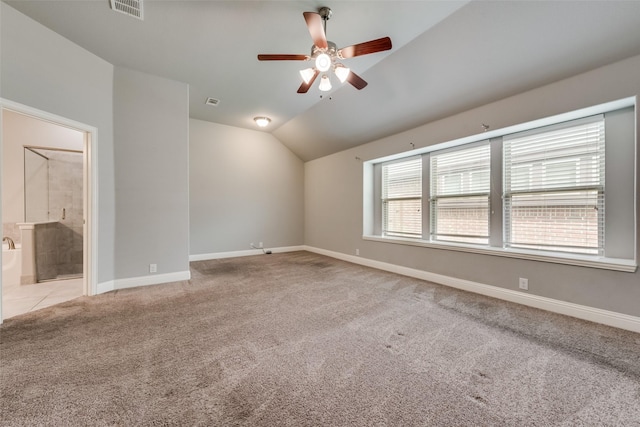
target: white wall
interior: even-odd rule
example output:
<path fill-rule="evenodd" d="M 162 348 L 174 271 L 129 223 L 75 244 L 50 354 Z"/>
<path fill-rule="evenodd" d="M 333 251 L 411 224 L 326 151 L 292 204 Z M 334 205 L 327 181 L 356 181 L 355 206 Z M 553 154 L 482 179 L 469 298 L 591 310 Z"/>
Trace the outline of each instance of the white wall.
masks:
<path fill-rule="evenodd" d="M 98 282 L 107 282 L 114 278 L 115 197 L 114 190 L 113 127 L 113 66 L 15 10 L 3 2 L 0 2 L 1 15 L 0 78 L 0 97 L 18 103 L 97 128 L 97 139 L 96 144 L 98 164 L 94 165 L 97 171 L 98 201 L 97 246 L 98 257 L 97 270 Z"/>
<path fill-rule="evenodd" d="M 250 250 L 250 243 L 257 244 L 262 241 L 267 248 L 302 245 L 303 241 L 303 191 L 304 169 L 302 161 L 270 134 L 190 119 L 190 191 L 191 255 L 213 254 Z"/>
<path fill-rule="evenodd" d="M 189 236 L 188 145 L 188 85 L 178 82 L 119 67 L 115 68 L 114 79 L 114 138 L 116 201 L 115 255 L 116 279 L 126 279 L 150 275 L 149 264 L 157 264 L 157 274 L 188 273 Z"/>
<path fill-rule="evenodd" d="M 363 169 L 361 160 L 369 160 L 410 150 L 412 142 L 418 148 L 477 134 L 481 123 L 489 124 L 493 130 L 633 96 L 640 95 L 640 56 L 614 64 L 422 126 L 342 152 L 305 163 L 305 245 L 350 255 L 359 249 L 361 257 L 396 265 L 513 290 L 518 290 L 518 277 L 529 278 L 529 294 L 636 316 L 640 316 L 640 272 L 629 273 L 475 254 L 421 247 L 417 247 L 363 240 Z M 637 194 L 639 185 L 637 174 L 633 190 Z M 636 254 L 639 237 L 635 234 Z M 636 168 L 639 163 L 636 144 Z M 638 122 L 638 110 L 636 110 L 636 127 Z"/>

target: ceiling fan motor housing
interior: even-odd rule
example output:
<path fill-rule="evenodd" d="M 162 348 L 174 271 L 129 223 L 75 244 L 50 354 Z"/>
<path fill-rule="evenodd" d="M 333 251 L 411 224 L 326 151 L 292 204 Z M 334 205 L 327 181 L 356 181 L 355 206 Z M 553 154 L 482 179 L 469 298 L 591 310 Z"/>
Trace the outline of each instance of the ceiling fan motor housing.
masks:
<path fill-rule="evenodd" d="M 332 59 L 339 57 L 338 52 L 337 45 L 331 41 L 327 41 L 328 47 L 327 49 L 322 49 L 314 45 L 311 48 L 311 53 L 310 58 L 312 59 L 316 58 L 318 54 L 324 53 L 328 54 Z"/>

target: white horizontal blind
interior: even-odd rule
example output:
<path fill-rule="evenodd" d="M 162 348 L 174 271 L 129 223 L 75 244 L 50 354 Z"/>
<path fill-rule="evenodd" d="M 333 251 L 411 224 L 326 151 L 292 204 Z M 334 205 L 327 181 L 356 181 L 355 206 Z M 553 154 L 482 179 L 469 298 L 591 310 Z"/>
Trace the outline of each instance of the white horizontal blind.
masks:
<path fill-rule="evenodd" d="M 432 239 L 437 240 L 483 244 L 488 244 L 489 230 L 490 157 L 490 146 L 487 142 L 479 145 L 440 153 L 436 152 L 431 155 L 431 196 L 430 200 L 431 218 L 431 233 Z"/>
<path fill-rule="evenodd" d="M 504 140 L 504 190 L 505 246 L 591 254 L 602 254 L 604 249 L 604 189 L 605 155 L 604 120 L 602 115 L 544 129 L 506 136 Z"/>
<path fill-rule="evenodd" d="M 384 164 L 382 168 L 382 180 L 383 234 L 391 236 L 420 238 L 422 234 L 422 158 L 418 157 L 403 161 Z"/>

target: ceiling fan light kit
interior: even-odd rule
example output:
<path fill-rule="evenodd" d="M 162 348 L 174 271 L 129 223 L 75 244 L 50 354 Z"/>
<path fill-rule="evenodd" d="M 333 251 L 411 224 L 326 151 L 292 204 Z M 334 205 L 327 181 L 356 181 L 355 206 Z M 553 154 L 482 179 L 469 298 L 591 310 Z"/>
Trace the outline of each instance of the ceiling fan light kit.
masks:
<path fill-rule="evenodd" d="M 332 59 L 331 58 L 328 54 L 324 53 L 320 53 L 316 58 L 315 62 L 316 66 L 316 67 L 319 71 L 324 72 L 328 71 L 331 67 L 332 63 Z"/>
<path fill-rule="evenodd" d="M 347 79 L 350 72 L 350 69 L 341 64 L 339 64 L 334 68 L 334 72 L 336 76 L 337 76 L 341 83 L 344 83 Z"/>
<path fill-rule="evenodd" d="M 332 85 L 331 84 L 328 76 L 327 75 L 323 75 L 321 78 L 321 80 L 319 86 L 319 90 L 322 91 L 328 91 L 332 89 Z"/>
<path fill-rule="evenodd" d="M 362 90 L 368 83 L 338 61 L 340 60 L 392 49 L 392 44 L 390 38 L 386 37 L 338 49 L 336 44 L 326 39 L 326 21 L 330 19 L 332 15 L 331 8 L 323 7 L 316 12 L 304 12 L 303 15 L 314 43 L 310 55 L 284 54 L 259 54 L 257 59 L 261 61 L 294 60 L 305 61 L 314 60 L 314 67 L 307 68 L 299 71 L 303 81 L 297 92 L 306 94 L 320 73 L 323 73 L 320 79 L 319 90 L 328 92 L 332 87 L 330 79 L 326 73 L 332 69 L 334 73 L 341 83 L 348 82 L 357 89 Z"/>
<path fill-rule="evenodd" d="M 315 70 L 312 68 L 305 68 L 307 69 L 300 70 L 300 74 L 304 82 L 308 84 L 314 77 L 315 75 Z"/>

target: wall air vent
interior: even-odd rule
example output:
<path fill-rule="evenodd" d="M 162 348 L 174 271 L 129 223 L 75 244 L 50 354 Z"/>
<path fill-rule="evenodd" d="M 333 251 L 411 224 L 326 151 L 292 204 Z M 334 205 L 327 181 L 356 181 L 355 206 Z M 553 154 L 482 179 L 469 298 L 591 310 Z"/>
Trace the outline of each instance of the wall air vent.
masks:
<path fill-rule="evenodd" d="M 133 17 L 138 19 L 143 20 L 143 0 L 110 0 L 110 5 L 113 10 Z"/>
<path fill-rule="evenodd" d="M 210 97 L 206 99 L 205 104 L 211 106 L 218 106 L 221 100 L 213 98 Z"/>

